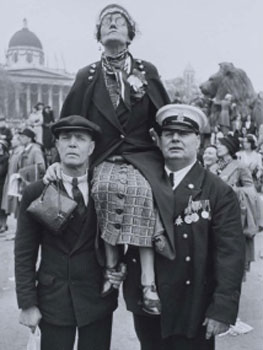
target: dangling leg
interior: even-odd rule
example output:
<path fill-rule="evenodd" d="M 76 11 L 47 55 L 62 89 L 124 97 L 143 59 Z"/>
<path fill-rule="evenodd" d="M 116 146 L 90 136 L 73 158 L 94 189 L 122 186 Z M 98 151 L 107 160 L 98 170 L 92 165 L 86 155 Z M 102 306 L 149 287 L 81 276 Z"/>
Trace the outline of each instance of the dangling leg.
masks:
<path fill-rule="evenodd" d="M 154 250 L 150 247 L 141 247 L 139 248 L 141 267 L 141 282 L 143 290 L 143 310 L 148 313 L 156 315 L 160 314 L 160 301 L 159 297 L 157 293 L 155 281 L 154 260 Z"/>
<path fill-rule="evenodd" d="M 112 285 L 109 280 L 108 274 L 111 272 L 116 272 L 116 268 L 118 264 L 119 257 L 118 248 L 117 246 L 110 245 L 109 243 L 105 242 L 104 241 L 105 252 L 106 262 L 106 266 L 104 274 L 104 281 L 101 293 L 101 296 L 104 297 L 111 293 L 114 289 Z"/>

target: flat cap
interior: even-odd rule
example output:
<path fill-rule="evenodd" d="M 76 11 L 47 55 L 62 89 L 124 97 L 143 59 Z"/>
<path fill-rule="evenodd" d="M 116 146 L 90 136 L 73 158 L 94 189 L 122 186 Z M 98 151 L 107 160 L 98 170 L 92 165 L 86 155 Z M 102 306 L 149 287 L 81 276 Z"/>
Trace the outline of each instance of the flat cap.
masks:
<path fill-rule="evenodd" d="M 56 137 L 61 131 L 70 131 L 79 130 L 86 131 L 92 135 L 96 136 L 100 134 L 101 134 L 101 128 L 96 124 L 79 115 L 73 115 L 60 119 L 50 127 L 52 132 Z"/>
<path fill-rule="evenodd" d="M 178 130 L 198 133 L 203 131 L 207 123 L 207 118 L 203 111 L 199 108 L 194 106 L 183 104 L 169 104 L 160 108 L 157 112 L 156 117 L 157 123 L 161 126 L 162 130 Z"/>

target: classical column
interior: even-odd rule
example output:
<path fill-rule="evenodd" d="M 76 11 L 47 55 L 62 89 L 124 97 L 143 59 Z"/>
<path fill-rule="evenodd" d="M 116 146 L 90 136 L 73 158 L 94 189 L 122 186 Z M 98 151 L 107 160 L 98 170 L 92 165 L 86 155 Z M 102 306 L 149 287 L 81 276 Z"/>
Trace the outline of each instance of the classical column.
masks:
<path fill-rule="evenodd" d="M 31 97 L 30 84 L 27 84 L 26 87 L 26 105 L 27 117 L 30 114 L 31 110 Z"/>
<path fill-rule="evenodd" d="M 42 102 L 42 87 L 39 83 L 39 85 L 37 85 L 37 102 Z"/>
<path fill-rule="evenodd" d="M 53 92 L 52 85 L 50 85 L 48 91 L 48 104 L 52 109 L 53 107 L 53 99 L 52 94 Z"/>
<path fill-rule="evenodd" d="M 4 89 L 4 113 L 5 117 L 7 117 L 8 119 L 9 115 L 9 109 L 8 104 L 9 106 L 8 94 L 7 89 Z"/>
<path fill-rule="evenodd" d="M 15 111 L 16 117 L 20 118 L 20 98 L 19 89 L 16 85 L 15 90 Z"/>
<path fill-rule="evenodd" d="M 59 114 L 61 110 L 62 109 L 63 101 L 63 86 L 59 86 Z"/>

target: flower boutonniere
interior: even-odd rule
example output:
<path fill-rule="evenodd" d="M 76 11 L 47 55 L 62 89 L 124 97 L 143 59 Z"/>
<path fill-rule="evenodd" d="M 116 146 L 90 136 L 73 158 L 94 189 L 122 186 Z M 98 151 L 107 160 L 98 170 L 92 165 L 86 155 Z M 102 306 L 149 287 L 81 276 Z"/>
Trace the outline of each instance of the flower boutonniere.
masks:
<path fill-rule="evenodd" d="M 143 86 L 147 85 L 147 82 L 145 78 L 144 74 L 142 74 L 139 70 L 135 69 L 133 69 L 132 74 L 129 76 L 127 80 L 128 82 L 135 92 L 139 91 Z"/>
<path fill-rule="evenodd" d="M 144 74 L 142 74 L 139 70 L 135 69 L 133 69 L 132 74 L 128 77 L 127 81 L 131 87 L 133 94 L 135 98 L 141 98 L 145 93 L 145 86 L 148 84 L 145 78 Z"/>

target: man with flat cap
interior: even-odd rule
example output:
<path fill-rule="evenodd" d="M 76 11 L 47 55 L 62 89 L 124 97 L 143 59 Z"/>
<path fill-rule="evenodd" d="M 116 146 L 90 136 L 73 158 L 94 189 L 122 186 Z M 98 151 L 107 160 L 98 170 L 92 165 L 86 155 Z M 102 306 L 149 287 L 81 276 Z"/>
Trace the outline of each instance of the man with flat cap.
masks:
<path fill-rule="evenodd" d="M 53 125 L 52 131 L 56 138 L 56 145 L 61 159 L 62 179 L 58 184 L 62 192 L 76 201 L 77 205 L 72 217 L 63 231 L 59 234 L 55 234 L 40 224 L 28 213 L 27 209 L 31 202 L 40 196 L 44 188 L 43 182 L 39 181 L 29 185 L 25 190 L 22 199 L 15 243 L 15 270 L 18 305 L 21 310 L 20 323 L 34 330 L 38 323 L 41 331 L 41 350 L 72 350 L 74 345 L 76 330 L 78 328 L 78 350 L 109 350 L 110 346 L 112 319 L 112 314 L 117 305 L 117 289 L 106 298 L 101 298 L 100 291 L 103 280 L 103 271 L 97 261 L 94 245 L 97 225 L 93 202 L 91 198 L 88 183 L 88 168 L 89 158 L 94 148 L 94 139 L 100 132 L 100 128 L 94 123 L 80 116 L 70 116 L 59 121 Z M 116 289 L 120 282 L 117 273 L 112 277 L 112 283 Z M 36 268 L 37 258 L 41 247 L 40 268 Z"/>
<path fill-rule="evenodd" d="M 200 144 L 200 134 L 206 123 L 206 117 L 200 109 L 187 105 L 170 104 L 163 107 L 157 112 L 157 121 L 160 127 L 157 131 L 161 150 L 165 159 L 165 169 L 171 181 L 171 191 L 173 191 L 175 208 L 174 215 L 174 236 L 177 256 L 173 262 L 156 254 L 156 265 L 157 285 L 162 307 L 161 316 L 150 317 L 141 313 L 136 303 L 139 295 L 139 270 L 138 257 L 135 251 L 129 250 L 126 256 L 128 265 L 128 274 L 124 286 L 124 294 L 128 309 L 133 312 L 136 333 L 140 341 L 142 350 L 212 350 L 215 346 L 214 336 L 226 331 L 230 325 L 234 324 L 237 316 L 244 263 L 244 239 L 242 233 L 239 204 L 233 189 L 201 166 L 197 160 L 197 154 Z"/>

